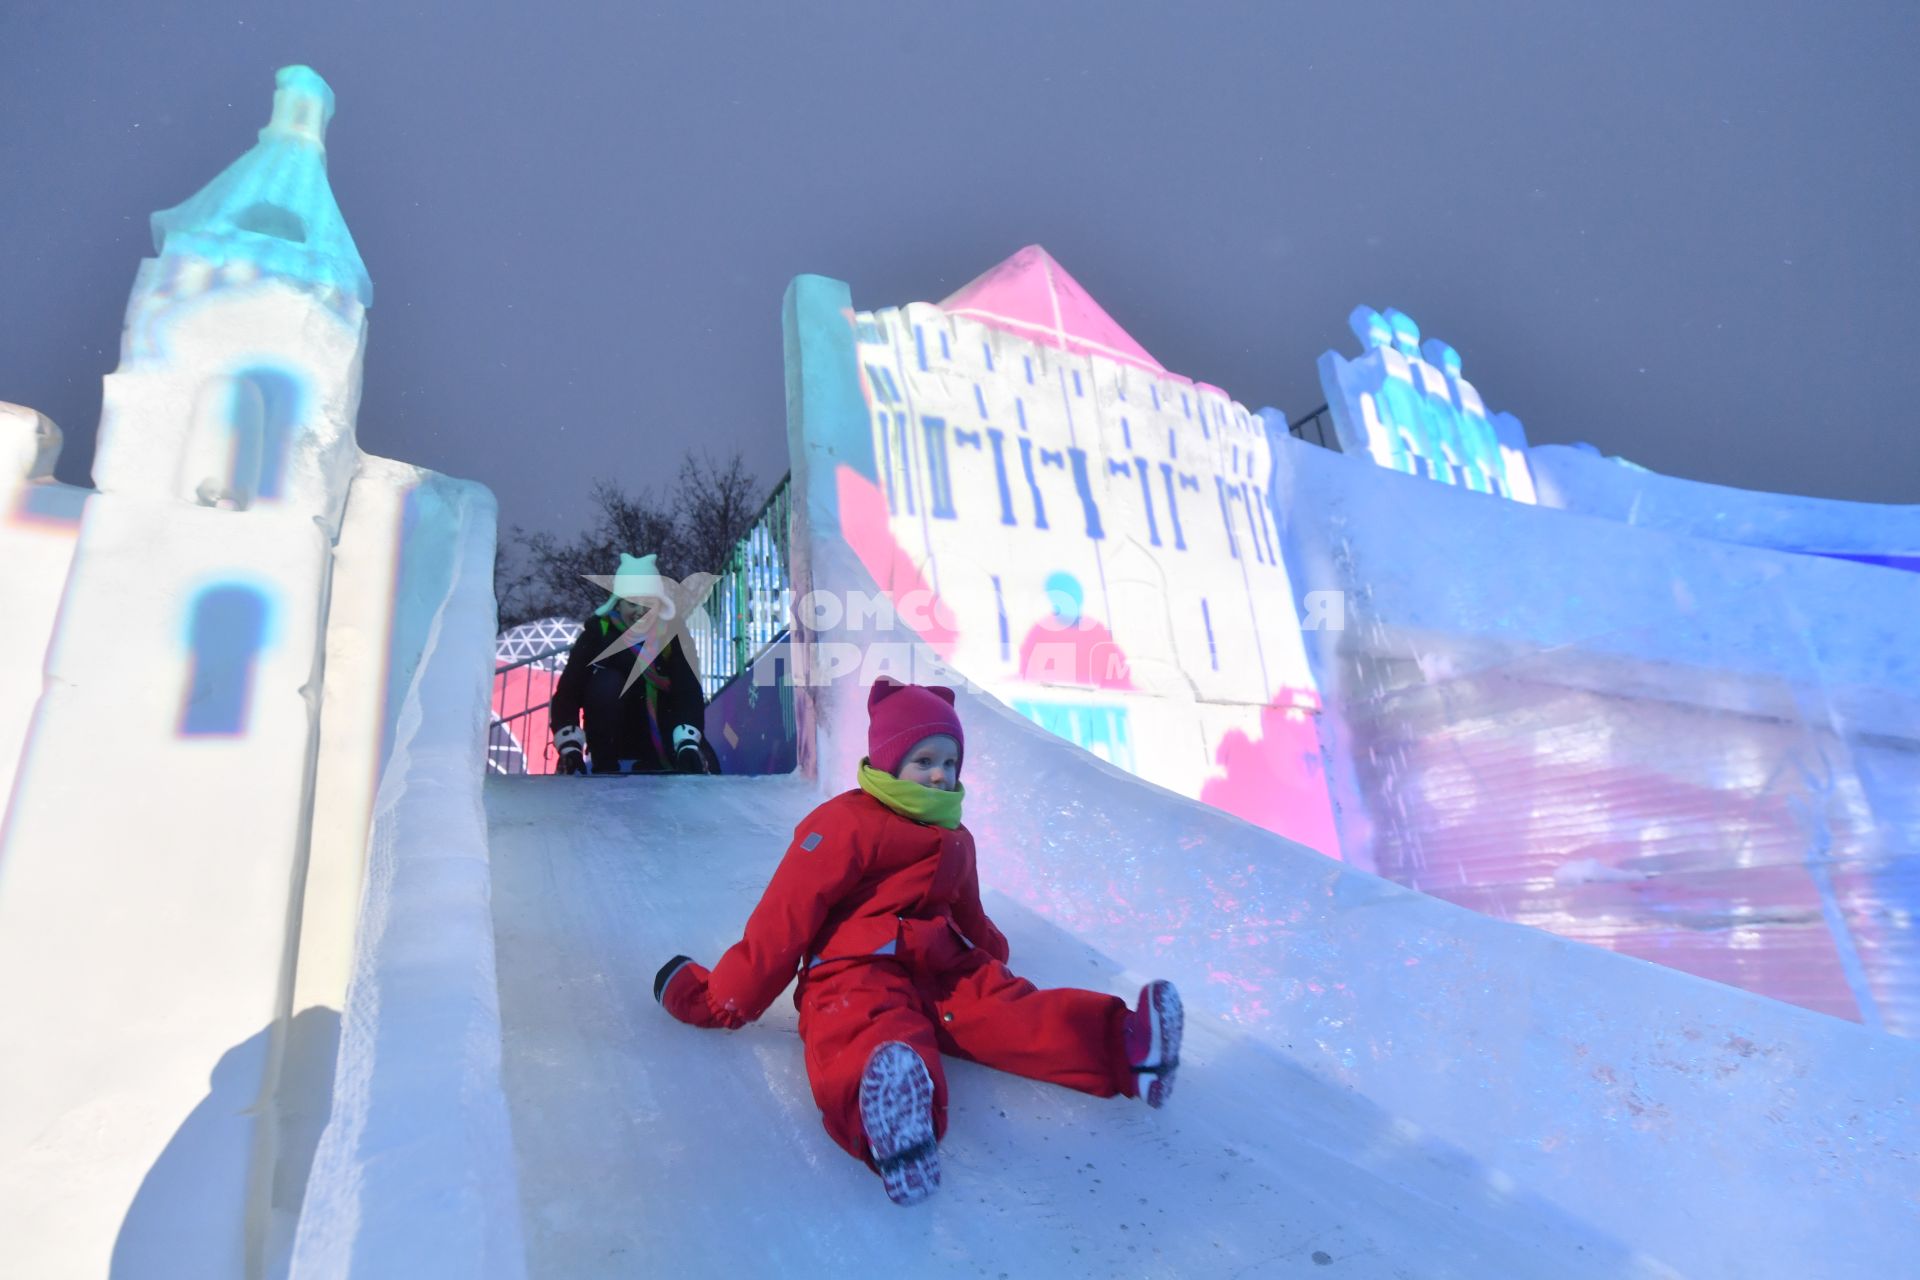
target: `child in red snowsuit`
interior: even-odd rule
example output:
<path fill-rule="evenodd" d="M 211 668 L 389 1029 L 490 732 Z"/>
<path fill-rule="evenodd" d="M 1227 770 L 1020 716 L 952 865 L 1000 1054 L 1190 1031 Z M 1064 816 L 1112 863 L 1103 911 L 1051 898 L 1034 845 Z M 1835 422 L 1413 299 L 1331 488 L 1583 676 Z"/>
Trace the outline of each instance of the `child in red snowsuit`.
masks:
<path fill-rule="evenodd" d="M 926 1197 L 939 1183 L 938 1140 L 945 1133 L 947 1096 L 941 1053 L 1100 1096 L 1142 1097 L 1158 1108 L 1171 1092 L 1183 1019 L 1177 991 L 1163 980 L 1147 984 L 1133 1010 L 1117 997 L 1078 989 L 1040 989 L 1008 970 L 1009 944 L 981 907 L 972 838 L 958 819 L 963 795 L 957 780 L 965 742 L 950 688 L 899 685 L 884 679 L 869 695 L 869 755 L 860 768 L 860 786 L 820 805 L 802 822 L 743 933 L 710 972 L 682 955 L 667 963 L 656 978 L 655 996 L 674 1017 L 696 1026 L 734 1028 L 758 1018 L 799 971 L 795 999 L 808 1076 L 827 1131 L 839 1145 L 880 1172 L 889 1197 L 904 1205 Z"/>

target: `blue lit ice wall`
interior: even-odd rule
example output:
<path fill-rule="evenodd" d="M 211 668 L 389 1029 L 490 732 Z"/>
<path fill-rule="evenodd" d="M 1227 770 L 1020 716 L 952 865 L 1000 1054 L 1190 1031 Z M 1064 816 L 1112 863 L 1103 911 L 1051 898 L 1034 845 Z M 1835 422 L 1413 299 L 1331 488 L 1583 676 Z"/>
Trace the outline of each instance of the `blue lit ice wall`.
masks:
<path fill-rule="evenodd" d="M 1655 473 L 1581 446 L 1541 446 L 1528 451 L 1541 504 L 1690 536 L 1831 557 L 1920 572 L 1920 505 L 1879 505 L 1727 488 Z"/>
<path fill-rule="evenodd" d="M 1491 503 L 1293 440 L 1277 451 L 1273 498 L 1295 591 L 1345 590 L 1346 630 L 1307 633 L 1310 657 L 1327 702 L 1323 717 L 1345 857 L 1386 877 L 1503 919 L 1529 924 L 1908 1036 L 1920 1035 L 1920 704 L 1920 577 L 1838 560 L 1753 548 L 1518 503 Z"/>
<path fill-rule="evenodd" d="M 1534 485 L 1527 466 L 1525 437 L 1520 422 L 1507 412 L 1490 416 L 1478 391 L 1463 377 L 1461 357 L 1451 346 L 1433 337 L 1422 341 L 1418 325 L 1408 315 L 1391 308 L 1382 313 L 1363 305 L 1349 315 L 1349 324 L 1363 350 L 1352 362 L 1329 350 L 1317 362 L 1323 389 L 1343 452 L 1370 457 L 1383 467 L 1521 501 L 1534 502 Z"/>

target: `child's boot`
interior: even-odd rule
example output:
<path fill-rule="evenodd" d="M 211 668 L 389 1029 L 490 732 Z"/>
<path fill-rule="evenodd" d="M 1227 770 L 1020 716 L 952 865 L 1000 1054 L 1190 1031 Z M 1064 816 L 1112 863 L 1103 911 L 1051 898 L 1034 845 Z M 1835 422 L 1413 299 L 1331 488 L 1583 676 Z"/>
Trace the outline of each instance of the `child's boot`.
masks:
<path fill-rule="evenodd" d="M 1183 1008 L 1177 989 L 1167 980 L 1154 980 L 1141 989 L 1137 1007 L 1126 1015 L 1123 1028 L 1123 1039 L 1129 1065 L 1134 1072 L 1139 1096 L 1155 1109 L 1163 1106 L 1170 1096 L 1178 1066 L 1183 1027 Z"/>
<path fill-rule="evenodd" d="M 900 1205 L 914 1204 L 930 1196 L 940 1183 L 939 1153 L 933 1126 L 933 1082 L 920 1055 L 903 1042 L 891 1041 L 880 1045 L 870 1055 L 860 1084 L 859 1103 L 863 1126 L 872 1158 L 889 1199 Z"/>

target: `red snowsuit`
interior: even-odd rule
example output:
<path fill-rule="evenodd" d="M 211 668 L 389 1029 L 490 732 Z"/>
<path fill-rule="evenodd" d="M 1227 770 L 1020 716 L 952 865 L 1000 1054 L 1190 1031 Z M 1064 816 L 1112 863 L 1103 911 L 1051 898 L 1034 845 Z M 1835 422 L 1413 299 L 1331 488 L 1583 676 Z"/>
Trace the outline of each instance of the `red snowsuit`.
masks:
<path fill-rule="evenodd" d="M 660 999 L 674 1017 L 698 1026 L 737 1027 L 760 1016 L 800 968 L 795 998 L 809 1079 L 828 1134 L 857 1159 L 869 1159 L 858 1106 L 859 1083 L 870 1052 L 885 1041 L 900 1040 L 919 1052 L 933 1080 L 935 1137 L 945 1133 L 947 1090 L 940 1053 L 1103 1097 L 1137 1092 L 1121 1037 L 1128 1006 L 1117 997 L 1076 989 L 1042 990 L 1007 970 L 1008 942 L 981 909 L 972 837 L 964 826 L 951 830 L 906 818 L 863 790 L 851 790 L 820 805 L 801 824 L 738 942 L 709 971 L 688 962 L 668 980 Z"/>

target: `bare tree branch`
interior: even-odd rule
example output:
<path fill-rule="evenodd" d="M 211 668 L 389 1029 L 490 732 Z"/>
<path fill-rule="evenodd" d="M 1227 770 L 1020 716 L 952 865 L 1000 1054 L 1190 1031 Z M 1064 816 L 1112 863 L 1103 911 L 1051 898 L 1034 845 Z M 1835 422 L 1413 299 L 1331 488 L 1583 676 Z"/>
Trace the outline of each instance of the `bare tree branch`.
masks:
<path fill-rule="evenodd" d="M 746 531 L 760 505 L 759 482 L 746 465 L 742 454 L 736 451 L 721 461 L 704 452 L 684 456 L 679 473 L 678 507 L 683 554 L 688 558 L 684 571 L 724 572 L 734 547 Z"/>
<path fill-rule="evenodd" d="M 600 480 L 590 492 L 591 513 L 587 527 L 570 539 L 513 526 L 496 559 L 495 588 L 501 629 L 545 617 L 581 618 L 604 602 L 605 592 L 585 580 L 588 575 L 612 575 L 622 554 L 656 554 L 661 574 L 682 580 L 697 572 L 724 573 L 732 551 L 760 508 L 759 483 L 738 450 L 719 460 L 704 452 L 684 456 L 674 489 L 664 501 L 647 489 L 631 495 L 612 480 Z"/>

